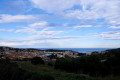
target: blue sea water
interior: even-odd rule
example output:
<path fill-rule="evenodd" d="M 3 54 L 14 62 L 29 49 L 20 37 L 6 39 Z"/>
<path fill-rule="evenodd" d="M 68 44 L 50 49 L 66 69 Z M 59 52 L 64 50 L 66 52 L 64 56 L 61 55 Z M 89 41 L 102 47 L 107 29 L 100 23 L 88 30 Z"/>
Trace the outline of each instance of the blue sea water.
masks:
<path fill-rule="evenodd" d="M 38 48 L 36 49 L 44 50 L 49 49 L 62 50 L 69 50 L 76 51 L 82 53 L 90 53 L 94 51 L 99 51 L 97 52 L 104 51 L 109 49 L 113 49 L 111 48 Z"/>

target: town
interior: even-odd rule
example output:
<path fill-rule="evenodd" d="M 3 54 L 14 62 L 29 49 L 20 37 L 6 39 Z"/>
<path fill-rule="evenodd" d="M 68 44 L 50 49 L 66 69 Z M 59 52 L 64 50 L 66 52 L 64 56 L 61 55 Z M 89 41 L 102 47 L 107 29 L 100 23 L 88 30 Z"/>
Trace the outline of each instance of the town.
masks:
<path fill-rule="evenodd" d="M 73 57 L 74 58 L 78 57 L 76 53 L 78 53 L 78 52 L 66 50 L 56 50 L 50 49 L 46 50 L 42 50 L 31 48 L 24 49 L 16 48 L 9 47 L 3 46 L 1 46 L 0 49 L 0 55 L 4 55 L 4 56 L 9 58 L 11 60 L 22 60 L 27 58 L 40 57 L 44 59 L 49 59 L 48 55 L 49 57 L 49 55 L 53 55 L 57 57 L 58 58 L 65 58 L 65 56 Z"/>
<path fill-rule="evenodd" d="M 58 58 L 77 58 L 83 56 L 87 56 L 93 54 L 103 54 L 107 51 L 103 51 L 99 52 L 95 51 L 91 53 L 83 53 L 85 54 L 74 51 L 66 50 L 56 50 L 52 49 L 42 50 L 31 48 L 21 49 L 23 48 L 16 48 L 4 46 L 1 46 L 0 49 L 0 55 L 4 56 L 2 57 L 7 57 L 11 60 L 16 60 L 14 61 L 19 60 L 21 60 L 30 59 L 34 57 L 40 57 L 45 61 L 49 61 L 50 59 L 49 55 L 50 57 L 51 55 L 54 56 L 51 60 L 55 61 L 57 57 Z"/>
<path fill-rule="evenodd" d="M 104 77 L 105 77 L 109 78 L 107 80 L 119 80 L 120 78 L 118 77 L 120 74 L 120 63 L 119 65 L 120 57 L 120 48 L 116 49 L 112 49 L 104 51 L 99 52 L 95 51 L 91 53 L 81 53 L 73 51 L 67 50 L 59 50 L 49 49 L 43 50 L 31 48 L 25 48 L 27 49 L 19 48 L 15 48 L 11 47 L 1 46 L 0 49 L 0 65 L 1 73 L 4 73 L 4 69 L 5 70 L 8 72 L 5 74 L 9 75 L 13 75 L 16 70 L 16 76 L 21 77 L 21 79 L 20 80 L 23 78 L 23 80 L 27 80 L 26 77 L 22 76 L 19 76 L 19 74 L 25 75 L 28 76 L 31 74 L 34 75 L 35 77 L 36 75 L 35 80 L 38 78 L 37 80 L 61 80 L 60 77 L 63 80 L 69 80 L 69 78 L 71 78 L 70 80 L 92 80 L 106 80 Z M 102 79 L 97 79 L 97 77 L 102 77 Z M 73 75 L 75 76 L 73 77 L 69 76 L 70 74 Z M 27 78 L 29 78 L 32 80 L 32 76 L 31 76 Z M 6 77 L 5 77 L 1 80 L 5 80 Z M 108 76 L 113 75 L 112 78 Z M 12 80 L 16 80 L 16 77 L 15 79 L 10 79 Z M 38 77 L 37 75 L 37 73 L 39 73 Z M 81 79 L 84 77 L 85 77 L 85 79 Z M 27 75 L 25 74 L 26 72 L 27 74 Z M 34 74 L 31 73 L 36 73 Z M 50 75 L 45 75 L 48 74 Z M 60 75 L 59 77 L 57 76 Z M 79 79 L 78 77 L 79 74 Z M 68 77 L 66 78 L 67 75 Z M 43 79 L 46 78 L 48 79 Z M 41 76 L 42 74 L 42 78 Z M 2 77 L 1 75 L 0 77 Z M 11 76 L 9 77 L 11 78 Z M 11 69 L 8 69 L 9 68 Z M 63 76 L 64 75 L 66 76 Z"/>

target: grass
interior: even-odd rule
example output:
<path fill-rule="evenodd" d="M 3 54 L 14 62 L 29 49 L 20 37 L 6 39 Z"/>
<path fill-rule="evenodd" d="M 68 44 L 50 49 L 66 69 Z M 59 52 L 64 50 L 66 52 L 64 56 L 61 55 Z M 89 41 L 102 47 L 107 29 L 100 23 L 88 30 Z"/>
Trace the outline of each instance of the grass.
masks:
<path fill-rule="evenodd" d="M 103 78 L 100 77 L 98 78 L 89 77 L 89 76 L 82 74 L 77 74 L 64 72 L 59 70 L 55 70 L 53 67 L 44 65 L 33 65 L 29 62 L 19 62 L 18 64 L 21 69 L 22 67 L 22 69 L 32 73 L 36 73 L 38 76 L 43 75 L 49 75 L 54 77 L 55 79 L 56 80 L 120 80 L 120 77 L 115 77 L 111 76 Z"/>

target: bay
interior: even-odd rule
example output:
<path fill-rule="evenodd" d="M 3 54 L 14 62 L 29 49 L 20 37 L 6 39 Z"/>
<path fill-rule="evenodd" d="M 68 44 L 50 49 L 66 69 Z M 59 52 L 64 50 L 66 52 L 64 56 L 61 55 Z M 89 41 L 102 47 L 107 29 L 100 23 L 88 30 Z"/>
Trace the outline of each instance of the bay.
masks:
<path fill-rule="evenodd" d="M 114 49 L 112 48 L 38 48 L 36 49 L 44 50 L 49 49 L 62 50 L 69 50 L 76 51 L 80 53 L 90 53 L 96 51 L 100 52 L 103 51 L 110 49 Z"/>

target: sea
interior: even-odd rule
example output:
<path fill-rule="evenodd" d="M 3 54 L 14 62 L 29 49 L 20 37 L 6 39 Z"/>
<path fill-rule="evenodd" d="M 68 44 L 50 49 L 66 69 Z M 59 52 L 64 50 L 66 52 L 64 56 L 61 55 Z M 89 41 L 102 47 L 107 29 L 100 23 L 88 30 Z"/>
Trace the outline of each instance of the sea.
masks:
<path fill-rule="evenodd" d="M 111 49 L 114 49 L 112 48 L 38 48 L 36 49 L 44 50 L 49 49 L 62 50 L 70 50 L 75 51 L 81 53 L 90 53 L 95 51 L 99 52 Z"/>

